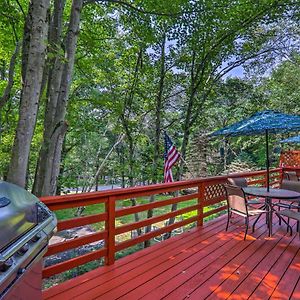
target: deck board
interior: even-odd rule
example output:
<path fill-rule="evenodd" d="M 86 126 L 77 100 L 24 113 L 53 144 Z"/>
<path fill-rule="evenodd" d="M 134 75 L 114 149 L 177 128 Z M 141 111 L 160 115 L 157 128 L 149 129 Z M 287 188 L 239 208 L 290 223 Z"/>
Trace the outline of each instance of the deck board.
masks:
<path fill-rule="evenodd" d="M 290 299 L 295 300 L 299 300 L 300 298 L 300 279 L 299 277 L 296 285 L 290 298 Z M 273 297 L 272 299 L 274 299 Z"/>
<path fill-rule="evenodd" d="M 298 245 L 298 251 L 296 255 L 294 256 L 293 260 L 285 272 L 279 283 L 271 295 L 270 299 L 281 299 L 286 296 L 290 299 L 300 299 L 300 250 Z"/>
<path fill-rule="evenodd" d="M 227 264 L 222 268 L 220 269 L 199 288 L 192 295 L 198 295 L 201 291 L 203 298 L 204 296 L 210 299 L 214 299 L 216 294 L 221 299 L 226 299 L 238 286 L 242 281 L 246 279 L 250 272 L 261 262 L 262 258 L 266 256 L 270 252 L 274 246 L 274 244 L 267 241 L 269 240 L 264 238 L 265 232 L 260 235 L 261 239 L 254 240 L 247 248 L 242 251 L 236 256 Z M 274 232 L 274 236 L 278 236 L 278 232 Z M 259 252 L 259 255 L 255 255 Z"/>
<path fill-rule="evenodd" d="M 280 258 L 272 267 L 268 273 L 263 279 L 252 294 L 250 299 L 265 299 L 269 298 L 280 281 L 282 277 L 290 265 L 293 259 L 297 253 L 299 248 L 297 245 L 295 237 L 293 240 L 284 251 Z"/>
<path fill-rule="evenodd" d="M 216 274 L 218 278 L 220 283 L 214 287 L 210 282 L 207 282 L 205 286 L 210 285 L 210 295 L 207 299 L 214 299 L 217 294 L 219 299 L 225 299 L 230 296 L 233 292 L 249 275 L 261 262 L 264 257 L 274 248 L 274 243 L 270 243 L 268 239 L 258 239 L 247 249 L 234 259 L 227 265 Z M 278 231 L 279 227 L 274 233 L 274 238 L 275 236 L 277 241 L 276 246 L 281 239 L 279 235 L 282 235 L 282 231 Z"/>
<path fill-rule="evenodd" d="M 299 291 L 300 285 L 300 240 L 297 233 L 291 237 L 287 234 L 285 226 L 273 225 L 273 238 L 267 238 L 267 227 L 263 219 L 258 223 L 256 231 L 248 236 L 247 241 L 243 241 L 244 225 L 242 219 L 236 217 L 228 232 L 225 232 L 226 217 L 221 217 L 200 228 L 196 228 L 190 231 L 118 260 L 114 265 L 99 268 L 43 292 L 44 299 L 62 300 L 75 299 L 197 299 L 300 299 Z"/>
<path fill-rule="evenodd" d="M 251 295 L 256 289 L 260 283 L 268 273 L 272 267 L 274 263 L 278 262 L 280 260 L 283 253 L 286 247 L 288 247 L 292 239 L 288 236 L 281 237 L 281 239 L 263 259 L 247 277 L 230 296 L 229 299 L 235 300 L 238 299 L 248 299 Z M 274 276 L 278 276 L 275 273 Z"/>

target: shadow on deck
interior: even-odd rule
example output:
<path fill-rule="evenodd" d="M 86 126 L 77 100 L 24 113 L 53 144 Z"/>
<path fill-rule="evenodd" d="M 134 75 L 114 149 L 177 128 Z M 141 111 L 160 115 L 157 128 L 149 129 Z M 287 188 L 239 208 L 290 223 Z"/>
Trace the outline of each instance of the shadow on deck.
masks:
<path fill-rule="evenodd" d="M 113 265 L 102 267 L 44 291 L 44 299 L 110 299 L 198 299 L 300 299 L 300 239 L 293 226 L 294 233 L 291 238 L 286 232 L 286 227 L 277 223 L 273 227 L 273 236 L 269 238 L 266 224 L 262 221 L 258 224 L 255 233 L 247 235 L 247 241 L 243 241 L 244 228 L 243 219 L 237 217 L 230 227 L 228 232 L 225 233 L 226 217 L 225 215 L 192 230 L 116 261 Z"/>

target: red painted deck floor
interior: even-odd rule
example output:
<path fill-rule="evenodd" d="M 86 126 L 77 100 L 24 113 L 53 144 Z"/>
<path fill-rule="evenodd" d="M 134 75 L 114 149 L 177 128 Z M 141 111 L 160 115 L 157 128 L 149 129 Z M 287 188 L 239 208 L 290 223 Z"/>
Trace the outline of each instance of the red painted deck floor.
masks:
<path fill-rule="evenodd" d="M 286 226 L 273 225 L 273 238 L 267 238 L 267 227 L 263 221 L 258 224 L 255 233 L 248 235 L 247 241 L 243 241 L 244 226 L 242 219 L 236 218 L 229 231 L 225 233 L 226 218 L 222 217 L 206 224 L 203 228 L 197 228 L 121 259 L 111 266 L 99 268 L 45 291 L 44 292 L 44 299 L 82 299 L 86 300 L 93 299 L 152 299 L 285 299 L 300 299 L 300 242 L 299 235 L 295 233 L 295 224 L 293 228 L 294 232 L 292 237 L 286 234 Z"/>

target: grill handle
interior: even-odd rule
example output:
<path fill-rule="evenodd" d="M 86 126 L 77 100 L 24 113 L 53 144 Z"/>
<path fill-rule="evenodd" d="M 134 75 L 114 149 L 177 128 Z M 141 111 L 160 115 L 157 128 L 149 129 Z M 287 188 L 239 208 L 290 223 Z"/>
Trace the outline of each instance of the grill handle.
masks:
<path fill-rule="evenodd" d="M 47 219 L 42 223 L 37 226 L 33 229 L 27 234 L 26 234 L 22 237 L 19 240 L 4 251 L 2 253 L 0 256 L 0 264 L 2 264 L 4 263 L 25 244 L 28 242 L 44 229 L 47 226 L 52 222 L 54 221 L 54 217 L 50 217 Z"/>

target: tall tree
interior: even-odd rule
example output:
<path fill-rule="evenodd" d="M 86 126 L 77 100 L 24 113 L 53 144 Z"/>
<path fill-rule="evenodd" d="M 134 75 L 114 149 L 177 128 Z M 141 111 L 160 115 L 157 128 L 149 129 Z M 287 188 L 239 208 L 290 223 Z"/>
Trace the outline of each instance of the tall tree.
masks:
<path fill-rule="evenodd" d="M 59 172 L 59 168 L 63 142 L 68 126 L 65 119 L 71 84 L 78 36 L 81 12 L 83 0 L 74 0 L 72 4 L 67 32 L 63 45 L 64 58 L 61 54 L 59 46 L 61 42 L 61 25 L 63 21 L 63 1 L 55 1 L 55 8 L 52 23 L 50 36 L 52 39 L 50 45 L 55 47 L 55 58 L 53 66 L 49 73 L 48 90 L 48 96 L 44 122 L 44 136 L 38 162 L 33 191 L 37 195 L 53 195 L 56 193 L 57 179 Z"/>
<path fill-rule="evenodd" d="M 32 0 L 30 4 L 24 30 L 24 37 L 29 37 L 23 41 L 23 85 L 22 90 L 18 124 L 17 126 L 7 180 L 20 186 L 24 187 L 26 183 L 26 177 L 31 143 L 33 136 L 37 115 L 40 95 L 45 57 L 46 43 L 48 31 L 48 22 L 47 18 L 49 6 L 49 0 Z"/>

